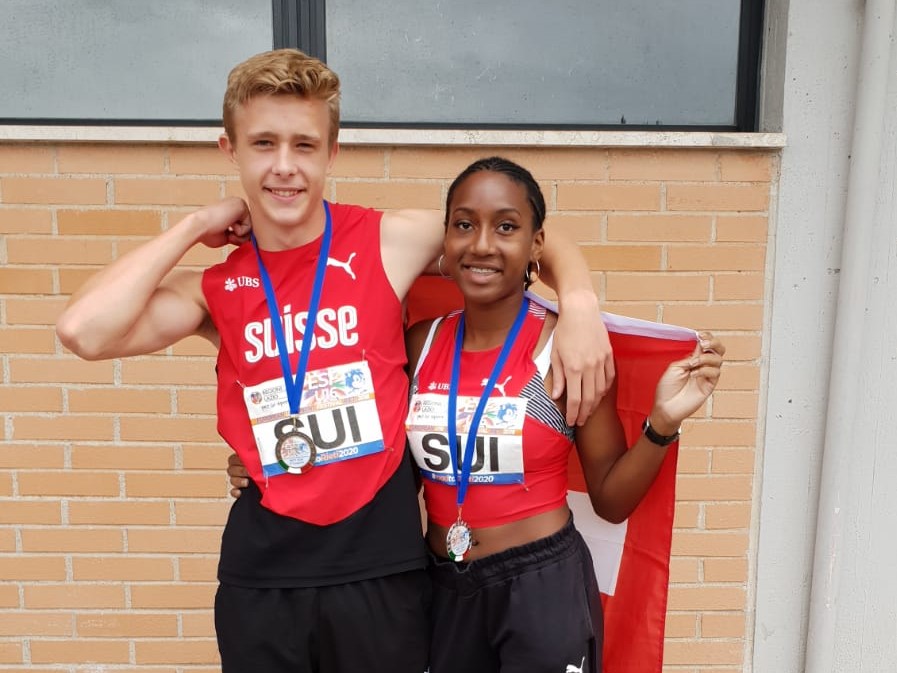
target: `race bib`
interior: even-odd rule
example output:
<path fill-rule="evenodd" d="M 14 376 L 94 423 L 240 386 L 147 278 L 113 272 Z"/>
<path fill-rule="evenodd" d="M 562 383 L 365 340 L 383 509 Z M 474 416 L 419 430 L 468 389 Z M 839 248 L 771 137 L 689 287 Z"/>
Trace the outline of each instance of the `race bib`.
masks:
<path fill-rule="evenodd" d="M 522 435 L 527 399 L 512 397 L 490 397 L 487 401 L 475 441 L 470 473 L 469 484 L 518 484 L 524 481 Z M 457 485 L 452 468 L 447 427 L 448 399 L 446 395 L 420 394 L 412 398 L 406 425 L 411 450 L 423 477 L 444 484 Z M 454 449 L 459 470 L 471 423 L 479 398 L 473 397 L 459 397 L 457 401 L 457 430 L 460 441 Z"/>
<path fill-rule="evenodd" d="M 281 437 L 292 430 L 299 430 L 313 441 L 316 451 L 315 465 L 320 466 L 381 452 L 385 449 L 370 368 L 365 361 L 307 372 L 299 412 L 295 417 L 290 412 L 286 389 L 282 378 L 274 379 L 244 389 L 244 398 L 265 476 L 270 477 L 286 473 L 286 469 L 276 456 L 276 446 Z"/>

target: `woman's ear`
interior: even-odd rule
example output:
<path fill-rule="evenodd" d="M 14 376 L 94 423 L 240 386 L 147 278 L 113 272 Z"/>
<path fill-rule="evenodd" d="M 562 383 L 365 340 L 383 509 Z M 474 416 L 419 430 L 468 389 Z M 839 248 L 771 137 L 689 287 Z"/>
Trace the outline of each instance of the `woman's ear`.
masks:
<path fill-rule="evenodd" d="M 543 252 L 545 235 L 544 229 L 540 229 L 535 232 L 532 247 L 531 256 L 531 260 L 536 261 L 540 260 Z"/>

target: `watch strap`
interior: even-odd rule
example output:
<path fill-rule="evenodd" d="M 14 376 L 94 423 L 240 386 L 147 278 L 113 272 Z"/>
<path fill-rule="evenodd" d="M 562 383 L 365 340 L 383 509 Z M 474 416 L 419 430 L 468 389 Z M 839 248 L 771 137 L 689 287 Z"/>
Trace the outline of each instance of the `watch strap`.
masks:
<path fill-rule="evenodd" d="M 646 417 L 643 423 L 642 428 L 643 433 L 649 441 L 661 447 L 665 447 L 678 440 L 680 436 L 681 428 L 677 429 L 675 433 L 671 435 L 660 435 L 652 426 L 651 428 L 649 417 Z"/>

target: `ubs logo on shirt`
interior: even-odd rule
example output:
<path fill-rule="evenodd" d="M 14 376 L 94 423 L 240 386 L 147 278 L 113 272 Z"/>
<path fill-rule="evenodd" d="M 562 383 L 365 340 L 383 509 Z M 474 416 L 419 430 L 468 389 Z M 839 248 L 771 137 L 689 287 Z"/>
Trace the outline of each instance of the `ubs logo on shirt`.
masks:
<path fill-rule="evenodd" d="M 247 287 L 256 288 L 260 287 L 260 282 L 258 278 L 247 276 L 238 276 L 236 277 L 228 277 L 224 283 L 224 289 L 229 292 L 233 292 L 240 287 Z"/>

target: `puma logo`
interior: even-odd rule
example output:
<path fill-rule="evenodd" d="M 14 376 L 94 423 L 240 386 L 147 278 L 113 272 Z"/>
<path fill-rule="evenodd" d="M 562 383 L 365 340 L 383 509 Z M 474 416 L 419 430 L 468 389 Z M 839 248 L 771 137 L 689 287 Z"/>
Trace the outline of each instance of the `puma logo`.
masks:
<path fill-rule="evenodd" d="M 500 392 L 502 397 L 506 397 L 505 387 L 512 378 L 512 376 L 509 376 L 501 383 L 496 382 L 495 387 Z M 489 379 L 483 379 L 481 383 L 481 387 L 485 387 Z"/>
<path fill-rule="evenodd" d="M 345 262 L 329 257 L 327 259 L 327 266 L 334 266 L 342 269 L 354 280 L 356 280 L 356 276 L 351 267 L 352 261 L 357 254 L 353 251 Z"/>
<path fill-rule="evenodd" d="M 583 657 L 579 668 L 572 664 L 567 665 L 565 673 L 583 673 L 584 664 L 585 660 L 585 657 Z"/>

